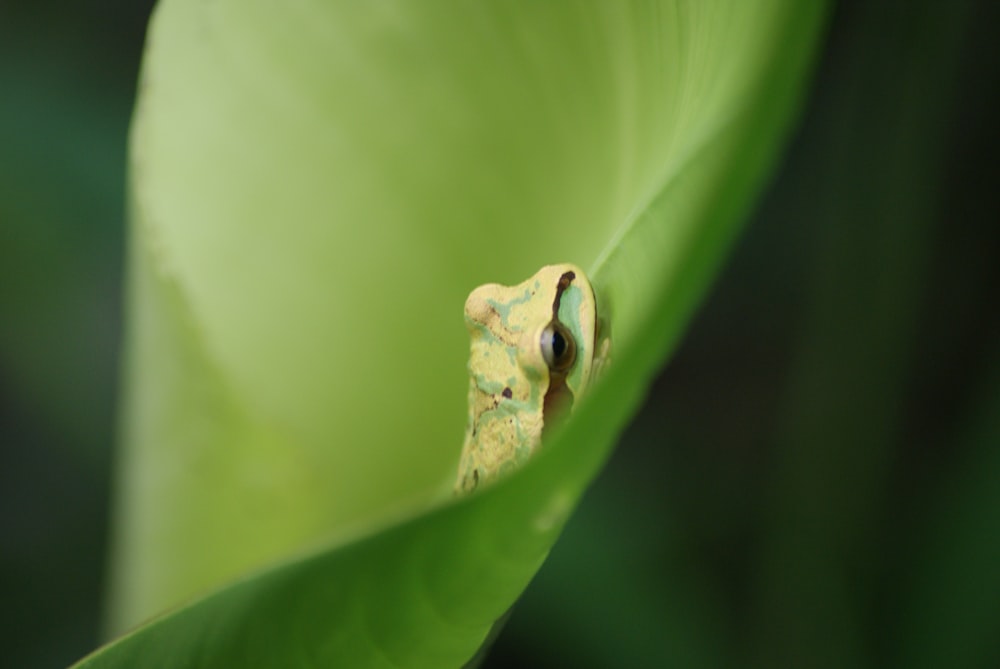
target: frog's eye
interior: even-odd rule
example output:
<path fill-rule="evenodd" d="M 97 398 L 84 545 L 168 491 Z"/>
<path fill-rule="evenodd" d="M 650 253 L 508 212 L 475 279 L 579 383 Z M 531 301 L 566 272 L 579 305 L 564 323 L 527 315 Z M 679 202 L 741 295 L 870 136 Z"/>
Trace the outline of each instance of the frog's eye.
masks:
<path fill-rule="evenodd" d="M 572 335 L 559 321 L 553 320 L 542 331 L 540 341 L 543 358 L 551 371 L 556 372 L 564 372 L 572 366 L 575 360 L 576 352 L 575 340 Z"/>

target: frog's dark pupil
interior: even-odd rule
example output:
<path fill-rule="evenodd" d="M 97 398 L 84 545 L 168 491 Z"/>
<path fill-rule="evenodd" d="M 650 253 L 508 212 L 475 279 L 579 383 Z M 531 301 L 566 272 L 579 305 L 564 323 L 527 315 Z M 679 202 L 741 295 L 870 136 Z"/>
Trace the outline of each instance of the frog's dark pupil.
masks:
<path fill-rule="evenodd" d="M 567 344 L 565 339 L 557 328 L 552 334 L 552 349 L 555 360 L 561 359 L 565 353 L 567 348 Z"/>
<path fill-rule="evenodd" d="M 550 371 L 560 373 L 566 372 L 572 365 L 576 356 L 575 342 L 570 332 L 558 321 L 552 321 L 542 332 L 540 343 L 542 356 Z"/>

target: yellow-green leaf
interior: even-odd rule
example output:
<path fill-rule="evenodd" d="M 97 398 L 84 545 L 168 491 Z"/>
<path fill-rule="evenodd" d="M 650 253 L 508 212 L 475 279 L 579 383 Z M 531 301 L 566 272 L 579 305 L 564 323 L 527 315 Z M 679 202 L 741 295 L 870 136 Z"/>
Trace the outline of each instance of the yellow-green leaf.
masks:
<path fill-rule="evenodd" d="M 595 475 L 713 275 L 772 161 L 799 98 L 824 14 L 821 3 L 635 2 L 606 3 L 294 2 L 163 0 L 151 26 L 132 138 L 132 230 L 126 391 L 112 624 L 118 631 L 213 588 L 222 588 L 129 634 L 82 662 L 80 666 L 461 666 L 535 573 L 588 482 Z M 450 497 L 466 416 L 464 295 L 484 281 L 515 282 L 552 262 L 574 262 L 589 270 L 612 329 L 611 369 L 529 466 L 494 487 L 456 502 Z"/>

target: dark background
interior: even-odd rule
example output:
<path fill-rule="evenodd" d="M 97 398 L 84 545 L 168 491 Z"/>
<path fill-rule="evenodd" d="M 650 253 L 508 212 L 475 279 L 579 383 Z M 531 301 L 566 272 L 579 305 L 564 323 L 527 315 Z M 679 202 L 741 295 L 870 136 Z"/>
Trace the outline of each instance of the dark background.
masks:
<path fill-rule="evenodd" d="M 1000 62 L 994 46 L 1000 3 L 843 3 L 836 6 L 801 123 L 730 262 L 610 463 L 587 497 L 495 645 L 486 666 L 584 667 L 859 666 L 1000 667 L 1000 236 L 997 121 Z M 121 311 L 126 135 L 150 2 L 88 1 L 0 5 L 0 583 L 4 666 L 65 666 L 97 645 L 106 541 Z"/>

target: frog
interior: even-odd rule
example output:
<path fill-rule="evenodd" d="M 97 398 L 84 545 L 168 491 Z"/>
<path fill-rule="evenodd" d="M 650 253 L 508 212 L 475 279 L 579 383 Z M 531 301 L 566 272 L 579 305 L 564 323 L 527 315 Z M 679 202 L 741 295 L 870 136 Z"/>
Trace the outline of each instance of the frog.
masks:
<path fill-rule="evenodd" d="M 604 322 L 599 320 L 594 290 L 585 273 L 577 265 L 566 263 L 543 266 L 530 278 L 514 287 L 491 283 L 474 288 L 465 302 L 465 324 L 470 337 L 468 412 L 466 432 L 454 489 L 456 494 L 466 494 L 524 465 L 540 447 L 544 435 L 573 408 L 607 363 L 610 342 Z"/>

